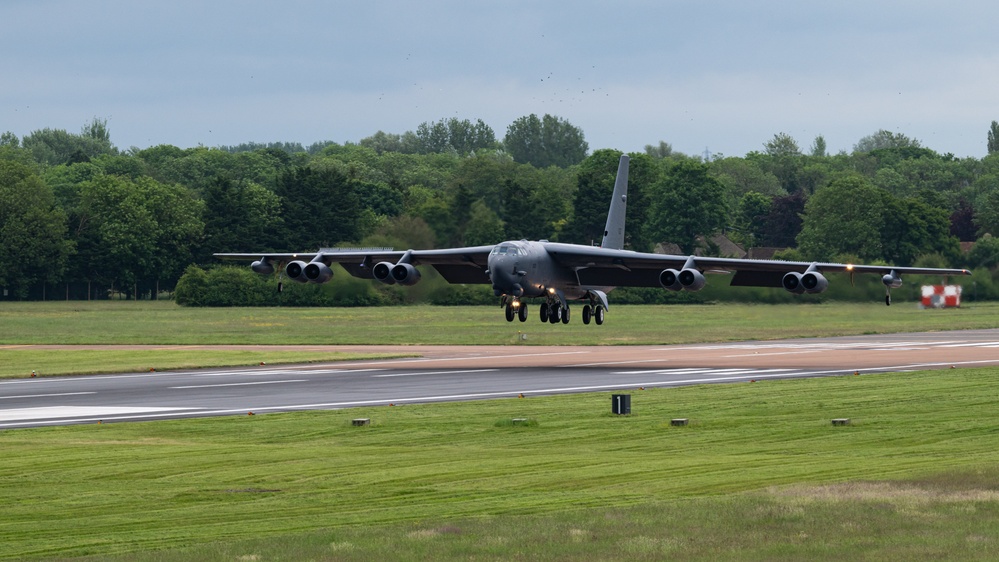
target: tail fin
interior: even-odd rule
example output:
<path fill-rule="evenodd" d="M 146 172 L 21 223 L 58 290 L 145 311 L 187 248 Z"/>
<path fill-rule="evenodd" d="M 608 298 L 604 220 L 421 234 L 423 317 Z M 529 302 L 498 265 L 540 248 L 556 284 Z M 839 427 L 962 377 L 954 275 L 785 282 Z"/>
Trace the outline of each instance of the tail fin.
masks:
<path fill-rule="evenodd" d="M 621 155 L 614 188 L 603 237 L 600 247 L 615 249 L 624 249 L 624 235 L 626 212 L 628 175 L 629 165 L 629 156 Z"/>

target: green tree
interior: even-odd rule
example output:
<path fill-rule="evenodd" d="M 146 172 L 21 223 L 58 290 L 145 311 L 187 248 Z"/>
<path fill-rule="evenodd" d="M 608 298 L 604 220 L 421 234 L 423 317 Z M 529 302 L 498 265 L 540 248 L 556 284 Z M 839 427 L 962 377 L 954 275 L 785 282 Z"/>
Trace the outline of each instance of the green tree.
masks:
<path fill-rule="evenodd" d="M 36 161 L 51 165 L 56 165 L 74 162 L 83 162 L 102 154 L 117 154 L 117 149 L 111 144 L 106 125 L 106 121 L 96 119 L 83 127 L 81 134 L 73 134 L 61 129 L 47 129 L 37 130 L 24 137 L 21 142 L 22 146 L 31 151 Z"/>
<path fill-rule="evenodd" d="M 957 239 L 949 234 L 950 222 L 946 210 L 929 204 L 917 198 L 896 198 L 887 192 L 883 192 L 885 203 L 880 227 L 882 240 L 882 259 L 889 263 L 902 266 L 913 265 L 919 256 L 930 254 L 940 254 L 950 261 L 957 261 L 960 252 Z"/>
<path fill-rule="evenodd" d="M 61 279 L 74 245 L 67 237 L 67 216 L 57 205 L 52 191 L 29 166 L 16 161 L 0 159 L 0 263 L 5 264 L 0 270 L 0 286 L 11 289 L 15 297 L 20 299 L 27 298 L 30 286 L 39 283 L 52 283 Z"/>
<path fill-rule="evenodd" d="M 136 282 L 149 278 L 156 264 L 157 222 L 145 201 L 145 192 L 128 179 L 115 176 L 101 175 L 80 185 L 79 206 L 74 213 L 71 224 L 78 246 L 78 251 L 71 261 L 72 278 L 82 281 L 97 281 L 130 291 Z"/>
<path fill-rule="evenodd" d="M 800 250 L 810 259 L 822 261 L 832 261 L 838 254 L 853 254 L 863 260 L 870 261 L 882 259 L 883 253 L 882 236 L 879 228 L 883 220 L 885 199 L 882 191 L 858 175 L 836 179 L 830 185 L 814 194 L 805 205 L 805 214 L 801 232 L 797 238 Z"/>
<path fill-rule="evenodd" d="M 528 163 L 540 168 L 551 166 L 566 167 L 581 163 L 586 156 L 588 145 L 580 128 L 574 126 L 566 120 L 547 114 L 539 119 L 535 113 L 515 120 L 509 127 L 503 141 L 504 147 L 518 163 Z"/>
<path fill-rule="evenodd" d="M 772 199 L 765 195 L 751 190 L 741 198 L 738 204 L 734 223 L 744 235 L 748 244 L 755 245 L 757 241 L 762 241 L 765 233 L 765 220 L 772 208 Z"/>
<path fill-rule="evenodd" d="M 817 135 L 812 144 L 810 150 L 810 155 L 817 158 L 823 158 L 827 156 L 827 144 L 825 139 L 823 135 Z"/>
<path fill-rule="evenodd" d="M 767 247 L 788 248 L 796 245 L 796 239 L 802 228 L 802 218 L 807 200 L 801 191 L 787 196 L 775 197 L 771 202 L 770 209 L 762 222 L 760 233 L 762 245 Z"/>
<path fill-rule="evenodd" d="M 419 125 L 415 133 L 417 144 L 417 151 L 421 153 L 439 153 L 453 151 L 460 155 L 465 155 L 477 150 L 494 147 L 496 143 L 494 131 L 480 119 L 473 123 L 466 119 L 450 118 L 435 122 L 424 122 Z"/>
<path fill-rule="evenodd" d="M 464 233 L 464 243 L 471 246 L 493 244 L 501 242 L 505 236 L 503 222 L 495 211 L 494 211 L 480 199 L 473 203 L 470 210 L 468 223 Z"/>
<path fill-rule="evenodd" d="M 989 154 L 999 153 L 999 122 L 993 120 L 988 133 L 987 149 Z"/>
<path fill-rule="evenodd" d="M 331 168 L 317 170 L 312 167 L 297 167 L 279 176 L 276 193 L 281 198 L 285 219 L 282 237 L 288 247 L 299 251 L 308 250 L 343 242 L 355 242 L 361 238 L 360 225 L 361 210 L 360 199 L 351 182 L 339 169 Z"/>
<path fill-rule="evenodd" d="M 696 236 L 709 235 L 726 225 L 727 217 L 724 189 L 721 183 L 709 175 L 707 166 L 692 160 L 683 160 L 670 167 L 659 181 L 652 185 L 647 194 L 645 234 L 649 240 L 676 243 L 685 254 L 692 254 L 696 247 Z"/>
<path fill-rule="evenodd" d="M 861 153 L 870 152 L 877 149 L 894 148 L 921 148 L 921 143 L 917 140 L 900 133 L 895 133 L 882 129 L 875 133 L 861 138 L 854 147 L 854 152 Z"/>

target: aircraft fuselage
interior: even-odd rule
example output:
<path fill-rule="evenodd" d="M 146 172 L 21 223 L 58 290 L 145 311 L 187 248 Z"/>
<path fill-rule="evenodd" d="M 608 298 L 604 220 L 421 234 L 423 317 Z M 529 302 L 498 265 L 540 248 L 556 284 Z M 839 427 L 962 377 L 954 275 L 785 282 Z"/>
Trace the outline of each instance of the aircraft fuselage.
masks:
<path fill-rule="evenodd" d="M 562 291 L 566 299 L 577 299 L 585 297 L 588 292 L 580 286 L 574 271 L 556 263 L 546 248 L 547 241 L 506 241 L 495 246 L 488 258 L 488 273 L 496 296 L 506 295 L 519 298 L 541 297 L 550 296 L 551 291 Z"/>

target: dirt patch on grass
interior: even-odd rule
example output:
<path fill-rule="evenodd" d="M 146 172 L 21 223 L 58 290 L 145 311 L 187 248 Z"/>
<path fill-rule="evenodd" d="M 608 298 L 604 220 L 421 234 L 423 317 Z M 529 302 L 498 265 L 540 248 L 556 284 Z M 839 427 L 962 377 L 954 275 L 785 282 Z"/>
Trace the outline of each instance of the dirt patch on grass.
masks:
<path fill-rule="evenodd" d="M 994 502 L 999 501 L 999 490 L 973 489 L 958 490 L 921 486 L 906 482 L 848 482 L 827 485 L 797 486 L 768 490 L 769 493 L 778 498 L 805 502 L 832 502 L 855 501 L 901 503 L 935 503 Z"/>

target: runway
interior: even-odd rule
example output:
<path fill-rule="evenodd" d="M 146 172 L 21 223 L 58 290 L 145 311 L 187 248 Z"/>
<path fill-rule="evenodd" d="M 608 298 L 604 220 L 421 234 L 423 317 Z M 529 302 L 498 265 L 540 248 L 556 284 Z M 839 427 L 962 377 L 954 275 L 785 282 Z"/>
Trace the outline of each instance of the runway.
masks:
<path fill-rule="evenodd" d="M 421 353 L 421 358 L 362 361 L 320 364 L 246 367 L 112 375 L 0 380 L 0 429 L 62 425 L 254 414 L 378 405 L 424 403 L 589 392 L 606 392 L 697 384 L 951 368 L 999 366 L 999 330 L 963 331 L 669 346 L 547 347 L 515 346 L 329 346 L 327 350 Z"/>

